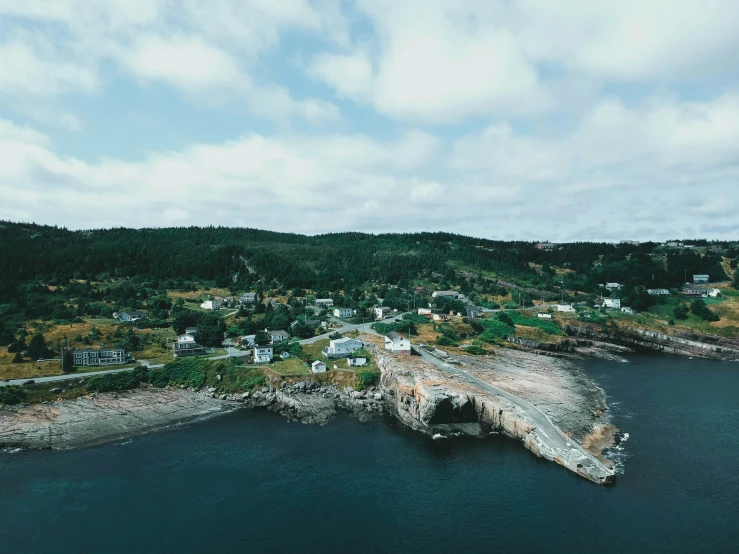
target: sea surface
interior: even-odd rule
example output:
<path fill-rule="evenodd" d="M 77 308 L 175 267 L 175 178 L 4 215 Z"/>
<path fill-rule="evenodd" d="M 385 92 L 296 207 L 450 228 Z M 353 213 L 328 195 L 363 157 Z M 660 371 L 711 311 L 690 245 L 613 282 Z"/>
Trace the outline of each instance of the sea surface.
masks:
<path fill-rule="evenodd" d="M 739 365 L 665 356 L 634 356 L 631 363 L 583 362 L 583 367 L 607 392 L 614 424 L 630 435 L 617 454 L 623 473 L 613 488 L 596 486 L 554 464 L 536 458 L 520 444 L 504 437 L 435 441 L 404 428 L 388 418 L 365 424 L 343 415 L 325 427 L 292 423 L 271 413 L 245 411 L 95 447 L 71 451 L 26 451 L 0 454 L 0 553 L 235 552 L 464 552 L 739 552 Z"/>

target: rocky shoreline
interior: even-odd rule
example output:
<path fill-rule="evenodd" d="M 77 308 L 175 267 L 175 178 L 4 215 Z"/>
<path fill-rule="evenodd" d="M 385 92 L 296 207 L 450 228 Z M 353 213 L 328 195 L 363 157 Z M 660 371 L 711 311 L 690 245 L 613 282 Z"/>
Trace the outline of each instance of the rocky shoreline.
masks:
<path fill-rule="evenodd" d="M 212 387 L 199 390 L 172 388 L 159 389 L 150 387 L 119 393 L 100 393 L 65 401 L 49 402 L 0 410 L 0 447 L 49 448 L 72 448 L 111 440 L 241 408 L 267 409 L 295 421 L 325 425 L 342 409 L 361 420 L 389 414 L 407 426 L 432 437 L 464 435 L 480 437 L 500 433 L 518 440 L 537 455 L 553 461 L 596 483 L 607 483 L 613 480 L 612 466 L 602 456 L 609 445 L 607 433 L 598 435 L 598 429 L 604 425 L 605 397 L 597 386 L 564 362 L 521 352 L 510 352 L 497 359 L 464 358 L 461 362 L 479 384 L 464 382 L 416 356 L 397 356 L 376 348 L 374 356 L 381 373 L 380 385 L 364 390 L 342 387 L 309 376 L 297 382 L 270 376 L 264 386 L 250 392 L 225 394 Z M 486 390 L 489 382 L 497 389 Z"/>

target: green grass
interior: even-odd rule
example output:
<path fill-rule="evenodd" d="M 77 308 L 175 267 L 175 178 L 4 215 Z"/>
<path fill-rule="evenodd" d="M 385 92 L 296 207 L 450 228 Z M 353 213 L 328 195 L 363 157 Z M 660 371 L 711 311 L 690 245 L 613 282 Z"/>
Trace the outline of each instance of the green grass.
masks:
<path fill-rule="evenodd" d="M 118 323 L 118 320 L 111 318 L 84 318 L 85 321 L 93 325 L 110 325 Z"/>
<path fill-rule="evenodd" d="M 321 353 L 322 349 L 328 346 L 330 341 L 329 339 L 321 339 L 311 344 L 302 344 L 303 356 L 307 355 L 311 355 L 314 359 L 327 360 Z"/>
<path fill-rule="evenodd" d="M 303 375 L 311 374 L 311 372 L 301 360 L 294 357 L 293 357 L 283 360 L 276 358 L 273 363 L 266 367 L 282 376 Z"/>
<path fill-rule="evenodd" d="M 556 335 L 562 335 L 564 334 L 557 324 L 551 321 L 540 319 L 537 317 L 528 317 L 518 312 L 507 312 L 510 317 L 516 325 L 520 325 L 524 326 L 537 328 L 549 334 Z"/>

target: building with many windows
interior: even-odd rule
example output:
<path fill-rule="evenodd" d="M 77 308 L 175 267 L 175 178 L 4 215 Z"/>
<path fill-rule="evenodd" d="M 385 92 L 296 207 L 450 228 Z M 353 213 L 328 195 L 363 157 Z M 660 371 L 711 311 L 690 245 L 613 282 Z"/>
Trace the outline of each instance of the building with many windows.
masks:
<path fill-rule="evenodd" d="M 188 334 L 184 334 L 177 337 L 177 338 L 173 343 L 173 353 L 175 357 L 201 355 L 205 353 L 204 347 L 196 342 L 194 336 Z"/>
<path fill-rule="evenodd" d="M 124 348 L 112 348 L 110 349 L 95 349 L 73 350 L 74 366 L 107 366 L 125 364 L 127 357 Z"/>

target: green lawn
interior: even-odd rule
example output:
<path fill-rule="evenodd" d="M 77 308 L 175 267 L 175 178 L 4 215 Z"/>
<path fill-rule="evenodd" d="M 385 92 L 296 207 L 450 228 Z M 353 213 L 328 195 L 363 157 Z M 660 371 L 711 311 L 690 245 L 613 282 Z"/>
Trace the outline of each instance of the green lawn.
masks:
<path fill-rule="evenodd" d="M 330 341 L 329 339 L 321 339 L 312 344 L 306 344 L 302 345 L 303 353 L 311 355 L 315 359 L 320 359 L 326 361 L 326 358 L 321 354 L 322 349 L 328 346 Z"/>
<path fill-rule="evenodd" d="M 111 318 L 85 318 L 85 321 L 93 325 L 109 325 L 113 324 L 118 323 L 118 320 Z"/>
<path fill-rule="evenodd" d="M 282 361 L 280 358 L 276 358 L 273 363 L 265 367 L 283 376 L 300 375 L 306 375 L 312 373 L 301 360 L 294 357 L 292 357 Z"/>

